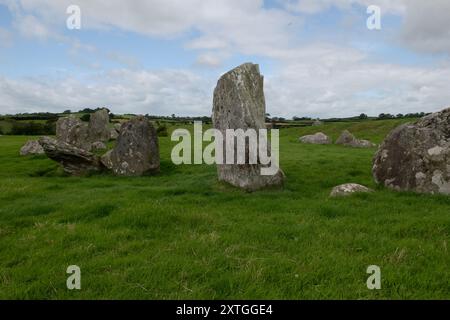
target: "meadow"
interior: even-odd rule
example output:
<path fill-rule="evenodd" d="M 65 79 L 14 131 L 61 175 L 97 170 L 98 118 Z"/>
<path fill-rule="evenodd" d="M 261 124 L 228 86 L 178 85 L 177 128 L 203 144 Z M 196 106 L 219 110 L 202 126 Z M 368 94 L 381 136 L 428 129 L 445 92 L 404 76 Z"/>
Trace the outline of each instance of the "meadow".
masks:
<path fill-rule="evenodd" d="M 450 299 L 450 258 L 448 250 L 450 238 L 450 197 L 446 196 L 394 192 L 374 184 L 371 173 L 372 159 L 376 149 L 355 149 L 334 145 L 305 145 L 298 142 L 298 136 L 323 131 L 335 140 L 344 129 L 348 129 L 358 137 L 380 143 L 388 132 L 405 120 L 355 121 L 329 124 L 318 127 L 280 129 L 280 164 L 287 177 L 284 188 L 248 193 L 218 182 L 215 165 L 172 165 L 169 152 L 174 144 L 169 137 L 160 137 L 161 161 L 161 174 L 151 177 L 125 178 L 102 174 L 85 177 L 66 177 L 56 163 L 43 156 L 19 157 L 19 149 L 31 137 L 19 136 L 0 136 L 0 299 Z M 333 186 L 354 181 L 372 188 L 377 192 L 342 198 L 328 198 Z M 80 265 L 82 289 L 70 291 L 66 287 L 66 268 L 70 265 Z M 382 277 L 382 290 L 367 290 L 368 265 L 380 265 Z"/>

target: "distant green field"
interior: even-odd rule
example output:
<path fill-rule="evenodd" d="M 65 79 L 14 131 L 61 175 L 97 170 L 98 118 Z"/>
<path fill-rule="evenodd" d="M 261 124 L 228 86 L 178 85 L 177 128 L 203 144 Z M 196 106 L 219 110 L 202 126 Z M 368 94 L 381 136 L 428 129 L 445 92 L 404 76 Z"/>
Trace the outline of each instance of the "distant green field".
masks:
<path fill-rule="evenodd" d="M 247 193 L 217 182 L 216 167 L 207 165 L 175 166 L 170 162 L 171 138 L 160 138 L 162 163 L 160 175 L 152 177 L 120 178 L 104 174 L 87 177 L 64 177 L 57 164 L 44 157 L 19 157 L 18 150 L 29 137 L 0 136 L 0 298 L 32 299 L 273 299 L 450 299 L 450 197 L 393 192 L 374 185 L 371 174 L 372 158 L 376 149 L 355 149 L 333 145 L 325 146 L 299 144 L 298 136 L 321 131 L 336 139 L 343 129 L 348 129 L 358 137 L 380 143 L 385 135 L 404 120 L 356 122 L 332 123 L 319 127 L 292 128 L 280 130 L 281 165 L 287 177 L 284 189 Z M 347 182 L 360 183 L 374 188 L 377 192 L 338 199 L 328 198 L 332 187 Z M 82 290 L 69 291 L 66 287 L 66 268 L 70 265 L 81 266 Z M 380 265 L 382 274 L 382 290 L 370 291 L 366 286 L 368 265 Z"/>

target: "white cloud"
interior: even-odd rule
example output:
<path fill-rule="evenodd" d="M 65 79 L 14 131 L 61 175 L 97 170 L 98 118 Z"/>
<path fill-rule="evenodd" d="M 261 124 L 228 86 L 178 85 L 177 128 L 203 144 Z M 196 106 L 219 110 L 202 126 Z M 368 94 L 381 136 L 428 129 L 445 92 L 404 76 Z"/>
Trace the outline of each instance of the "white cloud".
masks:
<path fill-rule="evenodd" d="M 201 53 L 197 58 L 196 63 L 197 65 L 215 68 L 221 67 L 222 65 L 222 61 L 229 57 L 230 55 L 224 52 L 204 52 L 206 53 Z"/>
<path fill-rule="evenodd" d="M 300 23 L 300 18 L 280 9 L 265 9 L 263 0 L 217 0 L 213 1 L 195 0 L 138 0 L 131 2 L 119 0 L 78 0 L 77 4 L 81 10 L 81 19 L 82 29 L 118 29 L 155 37 L 172 38 L 192 32 L 196 32 L 199 36 L 186 43 L 187 48 L 199 50 L 217 50 L 232 51 L 236 53 L 255 54 L 271 50 L 278 47 L 287 47 L 295 39 L 288 31 L 292 23 Z M 17 0 L 16 2 L 8 1 L 11 11 L 15 13 L 18 27 L 24 32 L 34 32 L 39 37 L 43 38 L 48 35 L 50 31 L 61 31 L 67 18 L 66 9 L 73 1 L 69 0 L 54 1 L 40 0 Z M 34 23 L 36 27 L 33 31 L 30 25 Z M 205 60 L 205 56 L 198 59 Z"/>
<path fill-rule="evenodd" d="M 413 0 L 409 0 L 405 16 L 404 26 L 402 32 L 402 42 L 407 46 L 421 52 L 440 53 L 445 53 L 450 54 L 450 21 L 449 17 L 450 9 L 450 1 L 446 0 L 435 0 L 431 1 Z"/>
<path fill-rule="evenodd" d="M 336 116 L 354 116 L 364 112 L 374 116 L 380 113 L 404 113 L 424 111 L 428 112 L 440 110 L 450 104 L 450 92 L 447 87 L 450 76 L 450 63 L 434 68 L 400 66 L 386 63 L 368 63 L 361 52 L 342 47 L 319 44 L 312 44 L 298 52 L 299 60 L 291 60 L 280 67 L 277 73 L 265 77 L 265 87 L 267 111 L 272 114 L 286 117 L 299 116 L 327 117 Z M 149 71 L 120 69 L 105 73 L 100 72 L 79 80 L 68 75 L 62 78 L 55 79 L 47 78 L 14 80 L 0 77 L 0 113 L 10 113 L 40 111 L 62 111 L 70 108 L 76 110 L 86 107 L 108 106 L 116 113 L 132 113 L 169 115 L 173 113 L 181 115 L 207 115 L 211 113 L 213 89 L 220 74 L 210 78 L 203 78 L 190 71 L 182 70 Z"/>
<path fill-rule="evenodd" d="M 450 75 L 450 65 L 442 65 L 435 67 L 403 66 L 386 63 L 377 63 L 369 62 L 364 58 L 364 54 L 356 50 L 342 47 L 319 44 L 314 44 L 305 48 L 299 53 L 300 59 L 291 61 L 280 69 L 275 76 L 267 78 L 266 88 L 267 102 L 269 113 L 282 114 L 288 117 L 293 115 L 302 116 L 327 117 L 334 116 L 355 116 L 363 112 L 375 115 L 382 113 L 404 113 L 424 111 L 435 111 L 450 105 L 450 94 L 448 82 Z"/>
<path fill-rule="evenodd" d="M 399 14 L 404 13 L 405 9 L 405 0 L 335 0 L 288 0 L 286 1 L 282 1 L 287 9 L 298 12 L 309 14 L 315 14 L 329 9 L 333 7 L 338 8 L 342 10 L 349 10 L 353 6 L 357 5 L 365 7 L 372 5 L 376 5 L 382 8 L 383 13 Z"/>
<path fill-rule="evenodd" d="M 0 47 L 9 47 L 11 46 L 13 42 L 12 38 L 12 34 L 7 30 L 4 28 L 0 27 Z"/>
<path fill-rule="evenodd" d="M 37 38 L 42 40 L 57 36 L 48 26 L 43 23 L 38 19 L 32 15 L 19 15 L 14 22 L 15 26 L 20 33 L 26 37 L 32 37 Z"/>
<path fill-rule="evenodd" d="M 208 86 L 205 80 L 188 71 L 178 70 L 169 70 L 156 72 L 144 71 L 135 71 L 123 69 L 105 73 L 99 73 L 82 79 L 78 79 L 68 76 L 56 79 L 48 78 L 32 78 L 17 80 L 0 77 L 0 114 L 41 111 L 58 112 L 68 109 L 78 110 L 85 107 L 108 106 L 114 112 L 120 113 L 159 114 L 204 115 L 210 113 L 210 92 L 202 89 Z"/>

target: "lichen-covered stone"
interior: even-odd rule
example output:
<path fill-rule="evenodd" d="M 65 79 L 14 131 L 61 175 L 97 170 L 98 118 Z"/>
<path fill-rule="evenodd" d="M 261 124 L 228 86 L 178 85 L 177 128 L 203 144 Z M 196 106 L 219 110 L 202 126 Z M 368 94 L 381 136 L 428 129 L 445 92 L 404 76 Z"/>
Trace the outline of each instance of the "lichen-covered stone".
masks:
<path fill-rule="evenodd" d="M 375 181 L 390 188 L 401 191 L 413 191 L 421 193 L 442 194 L 450 194 L 450 108 L 440 112 L 429 115 L 412 124 L 404 124 L 394 129 L 383 142 L 375 156 L 373 166 L 373 173 Z"/>
<path fill-rule="evenodd" d="M 248 128 L 257 130 L 266 128 L 265 123 L 266 108 L 263 87 L 263 76 L 261 76 L 258 65 L 249 63 L 246 63 L 226 73 L 220 78 L 214 91 L 213 112 L 212 116 L 214 127 L 220 130 L 226 141 L 226 129 L 243 129 L 245 132 Z M 240 188 L 251 191 L 271 186 L 278 186 L 282 184 L 284 179 L 283 173 L 280 168 L 274 176 L 267 176 L 261 175 L 261 170 L 262 164 L 250 164 L 246 156 L 247 163 L 243 164 L 217 164 L 218 179 Z M 226 155 L 226 151 L 224 147 L 224 158 Z"/>
<path fill-rule="evenodd" d="M 88 124 L 73 116 L 68 116 L 70 117 L 59 118 L 56 124 L 56 137 L 58 141 L 67 143 L 76 147 L 89 151 L 91 150 L 91 142 L 88 135 Z"/>
<path fill-rule="evenodd" d="M 41 155 L 45 153 L 44 150 L 37 140 L 29 140 L 20 150 L 20 154 L 21 156 L 34 155 Z"/>
<path fill-rule="evenodd" d="M 308 144 L 331 144 L 332 142 L 331 138 L 321 132 L 319 132 L 317 133 L 312 135 L 308 135 L 300 137 L 299 140 L 300 142 Z"/>
<path fill-rule="evenodd" d="M 330 197 L 337 197 L 348 196 L 355 193 L 365 193 L 372 192 L 374 191 L 362 185 L 354 183 L 346 183 L 348 184 L 344 184 L 334 187 L 330 193 Z"/>
<path fill-rule="evenodd" d="M 371 142 L 367 140 L 362 140 L 358 139 L 352 134 L 347 130 L 344 130 L 340 136 L 336 141 L 336 144 L 341 145 L 343 145 L 356 148 L 367 148 L 376 147 L 376 145 Z"/>
<path fill-rule="evenodd" d="M 114 128 L 110 129 L 110 140 L 117 140 L 118 136 L 119 136 L 119 132 Z"/>
<path fill-rule="evenodd" d="M 111 133 L 109 126 L 109 111 L 106 109 L 101 109 L 92 114 L 91 114 L 89 123 L 88 128 L 88 136 L 90 142 L 95 142 L 99 141 L 104 142 L 110 141 Z"/>
<path fill-rule="evenodd" d="M 39 139 L 40 146 L 42 146 L 47 156 L 51 159 L 61 164 L 65 172 L 71 175 L 82 175 L 87 173 L 100 171 L 104 169 L 104 167 L 101 163 L 99 157 L 92 153 L 74 146 L 65 142 L 47 137 L 43 137 Z"/>
<path fill-rule="evenodd" d="M 145 117 L 137 117 L 123 124 L 122 124 L 119 136 L 117 140 L 115 148 L 102 156 L 101 160 L 103 164 L 117 175 L 124 176 L 138 176 L 157 173 L 160 169 L 160 162 L 158 136 L 154 127 Z"/>

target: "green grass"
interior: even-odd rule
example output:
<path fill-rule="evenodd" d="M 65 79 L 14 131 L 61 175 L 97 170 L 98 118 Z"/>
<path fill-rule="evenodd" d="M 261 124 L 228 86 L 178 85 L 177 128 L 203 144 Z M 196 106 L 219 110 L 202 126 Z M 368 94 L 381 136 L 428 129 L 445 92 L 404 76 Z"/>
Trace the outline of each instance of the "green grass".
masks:
<path fill-rule="evenodd" d="M 329 133 L 336 139 L 342 129 L 349 128 L 357 137 L 379 142 L 399 120 L 328 124 L 321 127 L 293 128 L 281 130 L 281 164 L 287 178 L 284 189 L 247 193 L 217 182 L 215 166 L 175 166 L 170 162 L 171 138 L 160 138 L 162 163 L 162 174 L 153 177 L 123 178 L 101 175 L 86 177 L 65 177 L 56 164 L 45 157 L 19 158 L 18 150 L 28 137 L 0 137 L 0 298 L 47 299 L 316 299 L 450 299 L 450 257 L 448 252 L 450 227 L 450 197 L 393 192 L 376 186 L 371 178 L 371 162 L 375 149 L 354 149 L 334 145 L 326 146 L 304 145 L 297 142 L 298 136 L 318 131 Z M 329 199 L 332 186 L 348 182 L 361 183 L 377 190 L 371 194 L 363 194 L 341 199 Z M 73 264 L 80 266 L 82 274 L 82 291 L 66 290 L 66 268 Z M 366 288 L 367 267 L 374 264 L 382 268 L 382 290 L 371 291 Z"/>

